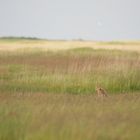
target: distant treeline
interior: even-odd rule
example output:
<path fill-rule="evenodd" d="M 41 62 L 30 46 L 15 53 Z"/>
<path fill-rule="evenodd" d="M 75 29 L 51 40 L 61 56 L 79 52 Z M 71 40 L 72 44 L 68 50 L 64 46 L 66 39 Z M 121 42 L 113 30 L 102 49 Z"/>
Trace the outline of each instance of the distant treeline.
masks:
<path fill-rule="evenodd" d="M 25 41 L 29 40 L 30 41 L 35 41 L 33 40 L 37 41 L 38 39 L 38 41 L 42 40 L 47 41 L 45 40 L 50 41 L 78 41 L 82 42 L 87 41 L 91 41 L 96 42 L 100 45 L 140 45 L 140 40 L 124 41 L 126 40 L 122 41 L 117 40 L 115 41 L 101 41 L 89 40 L 79 39 L 81 38 L 77 39 L 69 39 L 71 40 L 63 39 L 49 39 L 33 37 L 24 37 L 20 36 L 22 37 L 7 36 L 6 37 L 4 36 L 5 37 L 0 37 L 0 41 L 11 41 L 9 42 L 14 41 Z"/>
<path fill-rule="evenodd" d="M 0 37 L 0 39 L 5 40 L 42 40 L 42 39 L 34 37 L 15 37 L 10 36 L 6 37 Z"/>

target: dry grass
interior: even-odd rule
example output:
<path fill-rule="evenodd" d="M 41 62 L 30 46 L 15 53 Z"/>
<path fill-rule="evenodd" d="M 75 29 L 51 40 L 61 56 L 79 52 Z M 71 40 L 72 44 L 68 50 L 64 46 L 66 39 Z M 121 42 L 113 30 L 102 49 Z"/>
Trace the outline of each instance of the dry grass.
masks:
<path fill-rule="evenodd" d="M 18 39 L 18 41 L 8 42 L 0 42 L 0 48 L 9 47 L 14 48 L 31 47 L 27 49 L 21 49 L 14 51 L 5 51 L 7 48 L 0 52 L 0 140 L 138 140 L 140 137 L 140 126 L 139 128 L 140 120 L 140 72 L 140 55 L 139 51 L 135 52 L 131 51 L 101 50 L 96 50 L 85 46 L 91 46 L 95 47 L 97 42 L 93 42 L 85 44 L 89 42 L 66 42 L 62 41 L 58 42 L 44 41 L 29 41 L 25 40 L 20 42 Z M 112 43 L 100 43 L 97 45 L 105 46 L 112 45 L 118 48 L 121 46 L 128 50 L 131 50 L 135 46 L 139 49 L 139 43 L 130 43 L 131 49 L 129 48 L 127 42 L 126 44 L 110 42 Z M 81 48 L 59 51 L 48 51 L 41 49 L 31 49 L 35 47 L 42 47 L 42 44 L 45 48 L 49 46 L 53 50 L 58 44 L 58 47 L 62 45 L 61 50 L 64 46 L 65 49 L 72 46 L 72 48 L 84 46 L 86 48 Z M 98 98 L 95 94 L 95 85 L 100 85 L 107 90 L 108 96 L 107 98 Z"/>
<path fill-rule="evenodd" d="M 140 41 L 136 41 L 130 42 L 126 41 L 120 42 L 105 42 L 87 41 L 59 41 L 39 40 L 30 40 L 26 39 L 22 40 L 18 39 L 19 40 L 6 40 L 0 39 L 0 50 L 6 50 L 11 51 L 24 48 L 42 48 L 48 50 L 54 51 L 59 50 L 65 50 L 77 48 L 89 47 L 95 49 L 105 49 L 110 50 L 114 49 L 119 50 L 139 51 L 140 51 Z"/>
<path fill-rule="evenodd" d="M 88 94 L 95 93 L 95 87 L 98 83 L 110 93 L 135 92 L 139 91 L 140 84 L 139 80 L 140 74 L 139 75 L 140 65 L 140 56 L 138 52 L 132 52 L 110 51 L 100 50 L 96 51 L 90 48 L 83 48 L 81 49 L 76 49 L 67 51 L 57 52 L 48 52 L 39 50 L 34 52 L 34 50 L 27 51 L 23 52 L 12 52 L 8 53 L 6 52 L 0 54 L 0 84 L 2 92 L 9 92 L 13 93 L 18 92 L 35 92 L 64 93 L 83 94 L 81 93 Z"/>
<path fill-rule="evenodd" d="M 139 139 L 140 135 L 139 133 L 140 129 L 139 125 L 140 123 L 140 94 L 127 94 L 113 95 L 109 97 L 104 100 L 101 100 L 95 96 L 91 95 L 85 95 L 51 94 L 33 94 L 29 93 L 23 94 L 4 94 L 0 93 L 0 139 L 3 140 L 40 140 L 101 140 L 112 140 L 116 139 L 123 140 L 135 140 Z"/>

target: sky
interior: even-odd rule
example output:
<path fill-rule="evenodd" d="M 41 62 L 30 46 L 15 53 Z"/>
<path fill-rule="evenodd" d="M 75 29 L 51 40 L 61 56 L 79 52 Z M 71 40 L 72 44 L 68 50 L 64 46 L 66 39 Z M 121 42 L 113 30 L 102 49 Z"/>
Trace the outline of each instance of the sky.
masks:
<path fill-rule="evenodd" d="M 73 39 L 96 40 L 102 40 L 100 41 L 109 40 L 140 40 L 140 0 L 0 0 L 0 37 L 5 36 L 15 36 L 34 37 L 50 39 L 65 39 L 69 40 Z"/>

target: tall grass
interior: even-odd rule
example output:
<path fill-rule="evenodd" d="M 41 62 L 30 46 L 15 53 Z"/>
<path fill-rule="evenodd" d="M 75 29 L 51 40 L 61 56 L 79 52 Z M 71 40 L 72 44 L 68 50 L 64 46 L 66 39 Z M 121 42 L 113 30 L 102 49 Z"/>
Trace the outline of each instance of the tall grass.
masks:
<path fill-rule="evenodd" d="M 108 98 L 104 100 L 101 100 L 92 95 L 86 95 L 54 94 L 33 94 L 29 93 L 23 94 L 18 93 L 12 94 L 4 94 L 0 93 L 0 139 L 3 140 L 112 140 L 116 139 L 123 140 L 138 140 L 140 136 L 140 126 L 139 128 L 140 120 L 140 113 L 139 109 L 140 103 L 140 99 L 138 94 L 113 95 Z"/>
<path fill-rule="evenodd" d="M 94 50 L 90 48 L 82 48 L 78 49 L 74 49 L 66 51 L 56 52 L 48 52 L 41 50 L 35 51 L 37 50 L 10 52 L 0 53 L 0 92 L 8 92 L 12 93 L 19 92 L 33 92 L 56 93 L 61 93 L 84 94 L 95 94 L 95 86 L 99 85 L 106 89 L 110 94 L 117 93 L 123 93 L 136 92 L 140 91 L 140 81 L 139 83 L 140 75 L 140 54 L 137 52 L 126 52 L 111 50 L 113 51 L 99 50 Z"/>
<path fill-rule="evenodd" d="M 52 51 L 34 50 L 31 49 L 12 52 L 0 52 L 0 140 L 113 140 L 136 140 L 140 138 L 140 126 L 139 128 L 140 120 L 140 94 L 139 96 L 140 88 L 140 56 L 139 52 L 125 52 L 112 50 L 108 51 L 104 50 L 94 50 L 90 48 L 81 48 L 79 49 L 73 49 L 66 51 L 50 52 Z M 106 89 L 109 95 L 108 97 L 102 100 L 94 95 L 96 85 L 99 85 Z M 131 94 L 119 94 L 121 93 L 133 93 Z"/>

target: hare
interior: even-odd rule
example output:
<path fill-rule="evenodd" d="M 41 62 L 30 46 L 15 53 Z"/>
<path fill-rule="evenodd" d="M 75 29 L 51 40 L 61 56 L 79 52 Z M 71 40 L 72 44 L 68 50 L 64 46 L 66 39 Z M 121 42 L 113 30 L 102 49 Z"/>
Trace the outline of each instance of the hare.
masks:
<path fill-rule="evenodd" d="M 107 93 L 106 92 L 103 88 L 100 87 L 96 87 L 96 92 L 99 98 L 100 97 L 107 97 Z"/>

